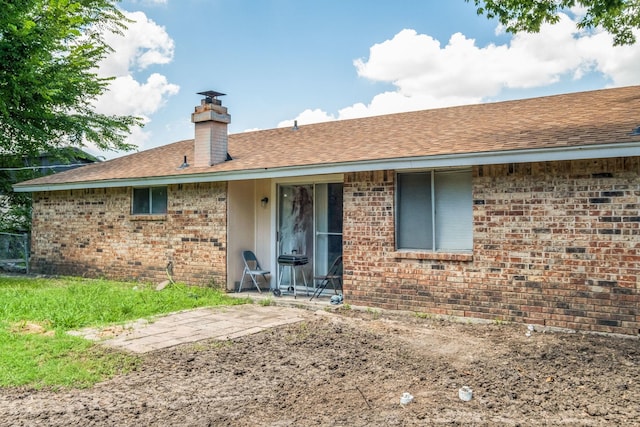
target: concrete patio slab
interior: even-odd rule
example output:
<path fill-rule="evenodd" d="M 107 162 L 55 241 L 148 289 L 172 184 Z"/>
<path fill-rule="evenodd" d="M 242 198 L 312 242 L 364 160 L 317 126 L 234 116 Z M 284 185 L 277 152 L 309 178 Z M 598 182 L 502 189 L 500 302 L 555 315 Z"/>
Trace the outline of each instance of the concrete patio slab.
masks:
<path fill-rule="evenodd" d="M 300 322 L 311 317 L 313 313 L 304 309 L 276 306 L 266 306 L 249 304 L 218 308 L 204 308 L 174 313 L 149 321 L 137 321 L 118 327 L 111 327 L 104 330 L 88 329 L 71 332 L 71 334 L 99 342 L 104 345 L 125 350 L 134 353 L 142 353 L 206 339 L 227 340 L 263 331 L 267 329 L 293 323 Z"/>

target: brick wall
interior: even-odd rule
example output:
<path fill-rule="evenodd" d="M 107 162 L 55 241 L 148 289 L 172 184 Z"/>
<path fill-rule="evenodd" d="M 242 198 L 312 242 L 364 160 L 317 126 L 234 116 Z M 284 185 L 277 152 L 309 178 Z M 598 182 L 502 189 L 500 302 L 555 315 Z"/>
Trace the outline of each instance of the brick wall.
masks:
<path fill-rule="evenodd" d="M 344 191 L 344 240 L 345 298 L 349 303 L 438 314 L 531 323 L 555 327 L 636 335 L 640 329 L 640 157 L 630 158 L 487 166 L 473 168 L 473 190 L 474 248 L 472 254 L 407 254 L 395 251 L 394 234 L 394 171 L 346 174 Z"/>
<path fill-rule="evenodd" d="M 202 183 L 185 185 L 169 185 L 168 190 L 168 210 L 166 215 L 140 216 L 131 215 L 131 188 L 94 189 L 34 193 L 31 270 L 36 273 L 73 275 L 159 282 L 167 279 L 165 268 L 171 260 L 175 280 L 193 284 L 212 284 L 224 288 L 226 281 L 226 184 Z"/>

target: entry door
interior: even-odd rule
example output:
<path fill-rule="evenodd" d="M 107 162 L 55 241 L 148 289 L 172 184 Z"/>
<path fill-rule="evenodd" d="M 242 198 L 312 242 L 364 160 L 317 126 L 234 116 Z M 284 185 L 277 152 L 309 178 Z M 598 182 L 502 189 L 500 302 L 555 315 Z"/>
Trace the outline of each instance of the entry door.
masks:
<path fill-rule="evenodd" d="M 309 285 L 313 280 L 314 232 L 313 185 L 280 185 L 279 190 L 279 204 L 278 255 L 295 253 L 308 256 L 309 262 L 306 266 L 294 268 L 296 275 L 296 285 L 303 285 L 302 269 Z M 281 287 L 287 287 L 291 285 L 291 278 L 287 271 L 282 278 Z"/>
<path fill-rule="evenodd" d="M 303 270 L 308 284 L 313 287 L 313 276 L 325 274 L 330 265 L 342 252 L 342 183 L 289 185 L 279 185 L 278 228 L 278 255 L 295 253 L 307 255 L 310 263 L 301 268 L 296 268 L 296 282 L 299 286 L 304 283 L 300 270 Z M 281 286 L 288 286 L 290 282 L 290 274 L 283 274 Z"/>

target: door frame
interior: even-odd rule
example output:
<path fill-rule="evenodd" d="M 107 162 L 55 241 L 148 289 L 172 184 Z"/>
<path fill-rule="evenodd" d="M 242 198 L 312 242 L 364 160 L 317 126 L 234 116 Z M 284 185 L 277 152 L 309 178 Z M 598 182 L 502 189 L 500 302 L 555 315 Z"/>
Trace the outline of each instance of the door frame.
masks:
<path fill-rule="evenodd" d="M 315 276 L 316 270 L 316 258 L 315 254 L 316 246 L 316 234 L 315 187 L 316 184 L 342 184 L 344 189 L 344 178 L 343 174 L 334 174 L 330 175 L 309 176 L 274 179 L 272 182 L 271 196 L 274 201 L 272 205 L 272 226 L 271 228 L 272 232 L 271 236 L 273 255 L 271 262 L 271 272 L 279 272 L 279 266 L 277 262 L 277 258 L 280 253 L 278 234 L 279 230 L 280 212 L 280 197 L 279 190 L 280 186 L 313 185 L 313 239 L 314 255 L 312 259 L 311 270 Z M 315 289 L 315 283 L 312 277 L 307 277 L 307 281 L 311 289 Z M 278 284 L 274 282 L 274 287 Z"/>

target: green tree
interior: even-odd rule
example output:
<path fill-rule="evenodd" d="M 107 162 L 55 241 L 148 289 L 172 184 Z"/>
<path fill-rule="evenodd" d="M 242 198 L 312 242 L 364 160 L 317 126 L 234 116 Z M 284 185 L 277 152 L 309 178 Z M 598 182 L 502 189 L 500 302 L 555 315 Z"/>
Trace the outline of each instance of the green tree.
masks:
<path fill-rule="evenodd" d="M 543 23 L 557 23 L 559 19 L 558 13 L 575 6 L 583 7 L 586 13 L 583 18 L 577 23 L 578 28 L 594 28 L 600 26 L 614 36 L 614 45 L 632 44 L 636 42 L 636 38 L 633 33 L 634 29 L 640 28 L 640 0 L 473 0 L 479 15 L 485 15 L 490 19 L 497 18 L 499 22 L 505 26 L 507 31 L 512 33 L 523 32 L 538 32 Z"/>
<path fill-rule="evenodd" d="M 0 154 L 34 156 L 41 152 L 52 152 L 61 147 L 72 146 L 81 147 L 91 142 L 102 150 L 130 150 L 135 148 L 124 141 L 132 128 L 143 124 L 139 118 L 123 115 L 106 115 L 95 112 L 93 106 L 95 99 L 107 90 L 110 78 L 103 78 L 97 75 L 98 64 L 111 49 L 105 42 L 103 35 L 109 32 L 121 33 L 126 26 L 127 20 L 117 7 L 118 0 L 0 0 Z"/>
<path fill-rule="evenodd" d="M 31 231 L 31 216 L 32 198 L 30 193 L 14 192 L 12 186 L 16 183 L 73 168 L 79 164 L 96 162 L 97 158 L 79 149 L 71 147 L 64 147 L 48 153 L 41 153 L 37 156 L 30 157 L 21 155 L 11 154 L 0 155 L 0 232 L 20 233 Z"/>
<path fill-rule="evenodd" d="M 0 232 L 18 233 L 30 230 L 31 208 L 31 194 L 27 193 L 15 193 L 12 189 L 13 184 L 20 181 L 38 177 L 37 171 L 32 169 L 22 169 L 25 163 L 21 156 L 11 155 L 2 155 L 0 158 Z"/>

